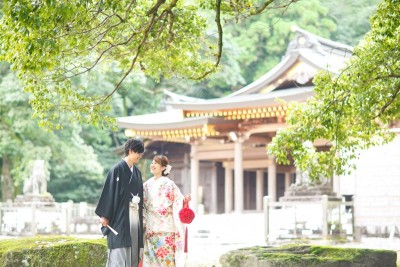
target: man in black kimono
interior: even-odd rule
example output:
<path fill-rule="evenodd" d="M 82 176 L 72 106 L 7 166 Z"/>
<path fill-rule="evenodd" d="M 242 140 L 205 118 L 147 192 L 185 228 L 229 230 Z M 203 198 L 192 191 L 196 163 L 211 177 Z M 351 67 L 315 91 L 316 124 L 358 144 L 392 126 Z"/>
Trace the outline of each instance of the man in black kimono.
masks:
<path fill-rule="evenodd" d="M 97 206 L 95 212 L 100 218 L 103 234 L 107 235 L 108 249 L 108 254 L 107 267 L 137 267 L 139 262 L 143 248 L 143 186 L 141 174 L 135 164 L 139 162 L 144 152 L 144 146 L 143 142 L 137 139 L 129 139 L 125 144 L 125 157 L 118 163 L 112 167 L 108 174 Z M 111 227 L 115 232 L 110 231 Z"/>

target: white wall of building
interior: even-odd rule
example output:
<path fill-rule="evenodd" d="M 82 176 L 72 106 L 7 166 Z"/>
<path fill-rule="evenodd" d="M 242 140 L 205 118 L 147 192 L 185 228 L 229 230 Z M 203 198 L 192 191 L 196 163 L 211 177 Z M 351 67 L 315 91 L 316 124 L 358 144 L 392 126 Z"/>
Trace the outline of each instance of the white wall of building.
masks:
<path fill-rule="evenodd" d="M 352 175 L 344 177 L 340 177 L 340 194 L 351 194 L 355 196 L 355 224 L 359 227 L 366 227 L 368 233 L 383 232 L 390 232 L 395 225 L 400 229 L 400 135 L 394 141 L 388 144 L 378 147 L 374 147 L 360 153 L 360 158 L 357 162 L 357 168 Z"/>

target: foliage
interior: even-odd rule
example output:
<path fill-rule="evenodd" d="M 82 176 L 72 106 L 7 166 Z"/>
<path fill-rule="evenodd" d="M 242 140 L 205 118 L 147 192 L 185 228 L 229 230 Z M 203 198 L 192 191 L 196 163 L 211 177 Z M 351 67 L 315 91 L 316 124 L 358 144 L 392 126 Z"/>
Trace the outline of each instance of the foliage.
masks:
<path fill-rule="evenodd" d="M 321 4 L 329 9 L 328 17 L 334 20 L 334 21 L 337 26 L 337 30 L 331 34 L 331 39 L 342 43 L 354 46 L 358 44 L 360 40 L 364 37 L 365 33 L 369 31 L 370 27 L 369 22 L 370 15 L 376 11 L 378 3 L 382 0 L 362 0 L 348 1 L 344 0 L 328 1 L 324 0 Z"/>
<path fill-rule="evenodd" d="M 329 37 L 332 32 L 337 28 L 332 19 L 327 17 L 328 9 L 322 5 L 320 0 L 313 0 L 311 1 L 299 1 L 294 5 L 287 8 L 272 8 L 265 12 L 258 15 L 250 17 L 245 20 L 226 20 L 224 26 L 224 52 L 222 56 L 220 70 L 201 82 L 186 82 L 183 84 L 174 84 L 173 91 L 182 93 L 188 95 L 205 99 L 221 97 L 234 91 L 255 80 L 265 73 L 278 63 L 283 55 L 292 35 L 291 27 L 295 25 L 302 27 L 319 35 Z"/>
<path fill-rule="evenodd" d="M 76 66 L 75 71 L 100 54 L 100 50 L 80 51 L 78 44 L 89 42 L 97 28 L 93 28 L 91 34 L 83 36 L 78 31 L 86 25 L 75 25 L 80 21 L 93 24 L 110 14 L 109 22 L 115 19 L 124 2 L 117 2 L 118 7 L 110 7 L 112 1 L 105 1 L 100 17 L 89 22 L 90 14 L 84 12 L 85 7 L 88 12 L 97 3 L 92 1 L 76 1 L 65 3 L 50 1 L 0 1 L 0 7 L 5 3 L 6 16 L 1 22 L 1 31 L 0 59 L 11 58 L 14 67 L 24 83 L 32 76 L 45 87 L 33 87 L 33 94 L 23 94 L 22 87 L 28 88 L 30 83 L 24 85 L 10 72 L 8 64 L 0 63 L 0 158 L 11 157 L 11 185 L 15 186 L 15 192 L 2 184 L 1 189 L 14 195 L 21 193 L 23 183 L 32 170 L 33 160 L 37 158 L 45 159 L 49 178 L 48 188 L 57 201 L 69 200 L 94 202 L 102 185 L 101 165 L 104 173 L 119 159 L 114 150 L 122 144 L 126 138 L 122 132 L 110 131 L 106 123 L 91 121 L 100 128 L 87 124 L 78 126 L 65 120 L 67 109 L 57 106 L 63 101 L 72 107 L 76 116 L 90 120 L 92 115 L 99 119 L 106 115 L 112 118 L 123 116 L 144 114 L 163 109 L 162 92 L 163 88 L 202 98 L 220 97 L 253 80 L 277 62 L 283 54 L 290 36 L 290 26 L 295 24 L 326 37 L 338 35 L 336 29 L 343 29 L 343 25 L 333 25 L 331 18 L 338 22 L 350 17 L 357 21 L 365 21 L 365 12 L 355 12 L 349 2 L 342 13 L 325 1 L 300 1 L 286 9 L 286 2 L 273 2 L 267 12 L 262 12 L 262 1 L 236 1 L 221 1 L 221 25 L 224 29 L 222 37 L 217 34 L 215 18 L 216 6 L 214 1 L 200 1 L 200 9 L 195 1 L 172 8 L 172 14 L 179 14 L 179 22 L 172 28 L 176 33 L 180 30 L 174 27 L 187 19 L 180 10 L 188 8 L 202 20 L 205 29 L 201 38 L 193 42 L 199 47 L 199 57 L 206 59 L 207 50 L 215 54 L 208 58 L 218 60 L 218 40 L 222 38 L 224 51 L 220 58 L 221 68 L 209 78 L 199 82 L 187 80 L 184 75 L 172 73 L 171 69 L 164 73 L 160 68 L 155 71 L 159 74 L 149 77 L 148 66 L 144 68 L 143 61 L 119 84 L 126 70 L 121 62 L 127 58 L 119 47 L 103 56 L 105 60 L 100 62 L 90 70 L 60 83 L 82 95 L 65 97 L 69 92 L 58 94 L 49 89 L 56 86 L 49 75 L 62 74 L 63 66 Z M 118 89 L 106 102 L 111 106 L 102 105 L 103 113 L 89 115 L 79 111 L 81 104 L 77 98 L 100 101 L 112 93 L 118 83 Z M 44 125 L 64 124 L 64 131 L 46 131 L 36 126 L 41 117 Z M 155 62 L 165 51 L 161 50 L 154 54 L 142 54 L 144 59 Z M 125 36 L 112 32 L 103 39 L 116 42 Z M 153 34 L 153 39 L 145 44 L 166 48 L 167 44 L 158 44 Z M 374 0 L 362 0 L 354 5 L 365 7 Z M 54 47 L 72 48 L 71 52 L 50 50 Z M 181 49 L 174 60 L 180 60 L 184 52 L 194 48 Z M 41 68 L 46 62 L 54 62 L 54 69 Z M 344 30 L 353 35 L 359 31 L 352 22 L 351 30 Z M 119 26 L 125 34 L 129 25 L 127 21 Z M 172 1 L 159 6 L 159 15 Z M 73 24 L 69 31 L 65 29 L 69 18 Z M 126 51 L 135 44 L 132 40 L 131 45 L 120 45 Z M 149 169 L 143 160 L 143 173 Z M 33 112 L 28 103 L 29 99 L 33 101 Z M 168 46 L 174 46 L 178 39 L 174 39 Z M 174 67 L 175 61 L 169 60 L 169 65 Z M 205 40 L 213 45 L 207 48 Z M 189 33 L 180 31 L 179 35 Z M 61 38 L 51 39 L 53 35 Z M 6 50 L 8 44 L 12 50 Z M 59 119 L 52 120 L 53 115 Z M 164 55 L 172 54 L 172 50 Z M 3 13 L 0 9 L 0 19 Z M 340 17 L 338 13 L 346 15 Z M 14 34 L 17 29 L 22 30 Z"/>
<path fill-rule="evenodd" d="M 273 247 L 261 247 L 259 246 L 239 249 L 231 251 L 221 256 L 220 261 L 222 266 L 256 266 L 260 263 L 270 266 L 291 266 L 306 267 L 337 266 L 381 266 L 394 266 L 397 256 L 396 251 L 384 250 L 378 250 L 354 248 L 343 248 L 324 246 L 309 245 L 303 244 L 288 244 L 283 246 Z"/>
<path fill-rule="evenodd" d="M 104 266 L 107 258 L 107 245 L 104 239 L 89 239 L 55 236 L 38 236 L 34 237 L 29 237 L 6 240 L 2 240 L 0 247 L 0 262 L 1 266 L 88 266 Z"/>
<path fill-rule="evenodd" d="M 189 81 L 173 83 L 172 91 L 205 99 L 216 98 L 229 94 L 254 81 L 280 62 L 286 51 L 287 46 L 293 36 L 292 26 L 296 25 L 319 36 L 344 43 L 354 45 L 358 43 L 363 36 L 369 29 L 368 19 L 377 6 L 378 0 L 338 1 L 313 0 L 309 1 L 300 1 L 286 9 L 273 9 L 268 12 L 238 22 L 231 20 L 226 21 L 224 29 L 224 52 L 221 59 L 221 69 L 202 82 L 189 82 Z"/>
<path fill-rule="evenodd" d="M 269 152 L 276 156 L 277 161 L 281 163 L 289 163 L 289 156 L 293 158 L 295 165 L 303 171 L 307 172 L 312 179 L 318 179 L 322 177 L 330 177 L 334 174 L 342 175 L 349 172 L 359 151 L 375 145 L 383 144 L 389 142 L 394 138 L 394 133 L 387 130 L 400 118 L 400 53 L 398 45 L 400 38 L 400 6 L 398 1 L 386 0 L 380 4 L 378 10 L 371 19 L 371 30 L 354 50 L 351 58 L 338 76 L 332 76 L 328 73 L 322 73 L 314 79 L 315 87 L 315 96 L 302 104 L 292 104 L 287 115 L 288 128 L 279 132 L 268 147 Z M 320 140 L 325 140 L 329 149 L 325 151 L 318 151 L 310 144 Z"/>
<path fill-rule="evenodd" d="M 39 118 L 41 126 L 60 128 L 59 118 L 63 112 L 71 112 L 75 120 L 105 126 L 114 121 L 108 116 L 104 116 L 110 109 L 110 98 L 130 73 L 139 71 L 157 80 L 163 77 L 181 77 L 201 80 L 217 69 L 222 53 L 223 37 L 222 20 L 229 18 L 241 19 L 261 13 L 271 7 L 286 8 L 292 0 L 267 1 L 257 0 L 216 0 L 183 1 L 169 0 L 141 0 L 137 1 L 127 0 L 82 0 L 64 1 L 42 0 L 28 1 L 5 0 L 3 10 L 4 14 L 0 22 L 1 42 L 0 59 L 10 62 L 24 85 L 25 91 L 32 94 L 31 104 L 34 110 L 34 116 Z M 121 71 L 120 79 L 111 91 L 104 95 L 92 95 L 87 92 L 85 82 L 80 77 L 85 76 L 89 77 L 94 69 L 101 71 L 108 70 L 115 62 Z M 208 38 L 207 21 L 203 10 L 215 10 L 214 32 L 218 38 Z"/>
<path fill-rule="evenodd" d="M 99 196 L 103 181 L 103 168 L 100 164 L 95 153 L 94 154 L 93 148 L 85 144 L 79 134 L 78 129 L 72 129 L 72 132 L 65 131 L 58 133 L 59 141 L 53 144 L 58 148 L 53 153 L 53 157 L 49 160 L 52 166 L 51 173 L 51 182 L 48 186 L 48 190 L 58 202 L 65 202 L 69 200 L 76 202 L 85 201 L 91 203 L 96 203 Z"/>
<path fill-rule="evenodd" d="M 49 155 L 46 143 L 50 136 L 42 129 L 38 129 L 37 122 L 31 119 L 32 113 L 28 105 L 28 95 L 22 94 L 19 89 L 21 85 L 13 74 L 4 71 L 0 81 L 0 99 L 3 99 L 0 103 L 0 127 L 2 135 L 0 142 L 0 156 L 4 163 L 4 158 L 13 163 L 11 166 L 2 166 L 3 175 L 2 180 L 2 198 L 13 198 L 13 182 L 9 181 L 11 174 L 14 178 L 13 181 L 20 188 L 23 181 L 30 173 L 32 169 L 27 169 L 32 164 L 31 160 L 37 159 L 38 157 L 47 160 Z M 11 173 L 3 173 L 7 170 Z"/>
<path fill-rule="evenodd" d="M 12 187 L 16 188 L 15 194 L 21 194 L 24 181 L 28 178 L 32 171 L 34 159 L 42 159 L 46 162 L 47 176 L 50 180 L 48 188 L 57 201 L 70 200 L 63 198 L 63 194 L 67 194 L 75 201 L 87 201 L 94 203 L 98 197 L 96 189 L 101 189 L 103 169 L 99 163 L 93 149 L 84 144 L 79 134 L 79 126 L 70 125 L 61 132 L 48 131 L 37 126 L 37 121 L 32 118 L 32 110 L 28 102 L 29 95 L 22 93 L 22 87 L 15 75 L 4 71 L 5 75 L 1 77 L 0 84 L 0 124 L 1 133 L 0 148 L 0 158 L 8 157 L 11 163 L 10 170 L 12 180 L 9 184 L 11 188 L 2 185 L 2 191 L 14 191 Z M 57 187 L 59 179 L 64 179 L 62 186 Z M 14 196 L 3 195 L 2 197 L 13 198 Z M 74 186 L 66 186 L 72 183 Z"/>
<path fill-rule="evenodd" d="M 321 4 L 321 0 L 312 0 L 308 1 L 298 1 L 295 5 L 283 10 L 279 9 L 266 13 L 260 14 L 260 17 L 252 17 L 243 22 L 239 27 L 233 24 L 229 25 L 226 35 L 235 43 L 239 50 L 239 55 L 238 60 L 241 66 L 247 66 L 239 72 L 246 79 L 246 83 L 253 82 L 277 64 L 279 63 L 293 35 L 291 28 L 296 25 L 323 37 L 330 38 L 330 36 L 336 29 L 336 24 L 327 16 L 329 10 Z"/>

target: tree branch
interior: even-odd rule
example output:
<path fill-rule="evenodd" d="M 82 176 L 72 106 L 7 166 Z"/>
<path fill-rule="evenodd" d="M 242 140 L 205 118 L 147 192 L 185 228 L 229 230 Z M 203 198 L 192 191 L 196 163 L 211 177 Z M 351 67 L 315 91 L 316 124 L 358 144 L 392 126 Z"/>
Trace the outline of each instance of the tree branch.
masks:
<path fill-rule="evenodd" d="M 132 60 L 131 64 L 129 68 L 124 74 L 123 76 L 111 92 L 102 99 L 102 100 L 92 106 L 102 105 L 100 104 L 102 104 L 114 94 L 128 75 L 130 74 L 133 69 L 137 59 L 141 51 L 141 49 L 146 42 L 149 34 L 156 20 L 156 16 L 154 15 L 153 14 L 151 22 L 148 26 L 144 33 L 144 34 L 143 38 L 136 51 L 135 57 Z"/>
<path fill-rule="evenodd" d="M 274 0 L 271 0 L 264 2 L 262 5 L 250 13 L 251 15 L 255 15 L 259 14 L 265 10 L 270 4 L 274 2 Z"/>
<path fill-rule="evenodd" d="M 394 91 L 392 95 L 380 110 L 380 112 L 374 117 L 376 118 L 382 116 L 383 114 L 392 103 L 393 105 L 393 103 L 399 95 L 400 89 L 400 84 L 398 84 Z"/>
<path fill-rule="evenodd" d="M 218 34 L 218 48 L 216 56 L 216 62 L 212 68 L 208 71 L 207 71 L 202 75 L 198 77 L 191 77 L 191 79 L 196 80 L 201 80 L 207 76 L 211 73 L 215 71 L 215 70 L 219 65 L 222 56 L 223 38 L 223 32 L 221 22 L 221 16 L 220 18 L 221 12 L 221 0 L 216 0 L 216 7 L 215 12 L 216 10 L 215 21 L 217 26 Z"/>
<path fill-rule="evenodd" d="M 156 4 L 148 11 L 147 12 L 146 14 L 149 16 L 152 15 L 157 12 L 160 6 L 166 2 L 166 0 L 158 0 Z"/>

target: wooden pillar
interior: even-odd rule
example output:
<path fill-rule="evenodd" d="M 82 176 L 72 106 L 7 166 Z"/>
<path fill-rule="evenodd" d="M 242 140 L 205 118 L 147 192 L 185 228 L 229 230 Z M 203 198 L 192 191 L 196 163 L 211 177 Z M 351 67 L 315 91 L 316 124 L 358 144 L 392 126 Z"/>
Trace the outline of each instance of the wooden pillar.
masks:
<path fill-rule="evenodd" d="M 215 214 L 217 211 L 218 196 L 217 189 L 218 184 L 217 183 L 217 169 L 215 165 L 216 164 L 214 164 L 211 170 L 211 203 L 210 212 Z"/>
<path fill-rule="evenodd" d="M 277 185 L 276 168 L 276 164 L 275 160 L 274 160 L 271 165 L 268 166 L 268 195 L 270 198 L 270 202 L 276 202 L 277 198 Z"/>
<path fill-rule="evenodd" d="M 242 213 L 244 209 L 243 207 L 244 205 L 244 201 L 243 174 L 243 156 L 242 145 L 243 141 L 240 137 L 235 141 L 234 150 L 234 182 L 235 180 L 234 187 L 234 196 L 235 194 L 234 201 L 234 206 L 235 212 L 240 213 Z"/>
<path fill-rule="evenodd" d="M 229 213 L 232 212 L 233 208 L 233 176 L 232 169 L 227 167 L 225 167 L 225 213 Z"/>
<path fill-rule="evenodd" d="M 261 169 L 260 169 L 256 171 L 256 210 L 258 211 L 262 211 L 263 207 L 262 208 L 263 204 L 264 188 L 264 171 Z"/>
<path fill-rule="evenodd" d="M 190 177 L 190 169 L 191 171 L 190 164 L 190 153 L 185 152 L 184 155 L 183 161 L 184 164 L 182 170 L 182 178 L 181 183 L 183 186 L 183 192 L 181 192 L 185 195 L 190 192 L 191 192 L 190 182 L 188 181 L 187 177 Z"/>
<path fill-rule="evenodd" d="M 286 172 L 285 175 L 285 191 L 290 188 L 292 182 L 291 181 L 291 174 L 288 172 Z"/>
<path fill-rule="evenodd" d="M 198 198 L 199 196 L 198 192 L 199 184 L 199 161 L 197 157 L 197 145 L 192 143 L 191 148 L 190 158 L 191 174 L 191 199 L 190 203 L 193 210 L 196 212 L 198 211 L 198 205 L 200 201 Z"/>
<path fill-rule="evenodd" d="M 270 198 L 269 196 L 264 196 L 263 200 L 264 206 L 263 204 L 264 218 L 265 225 L 264 234 L 265 240 L 268 244 L 269 240 L 269 216 L 270 218 L 269 214 L 270 208 L 269 206 Z"/>

